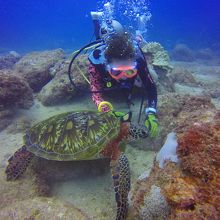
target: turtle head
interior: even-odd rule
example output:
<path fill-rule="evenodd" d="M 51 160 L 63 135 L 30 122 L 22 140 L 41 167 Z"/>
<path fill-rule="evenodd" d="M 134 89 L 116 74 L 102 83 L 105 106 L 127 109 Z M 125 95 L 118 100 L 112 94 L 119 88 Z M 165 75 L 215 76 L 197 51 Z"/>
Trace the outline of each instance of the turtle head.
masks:
<path fill-rule="evenodd" d="M 116 111 L 112 112 L 115 116 L 120 118 L 122 124 L 129 124 L 129 128 L 128 133 L 129 131 L 128 139 L 130 140 L 134 140 L 142 138 L 144 138 L 148 137 L 149 130 L 144 126 L 143 125 L 135 124 L 131 123 L 132 112 L 131 111 L 127 113 L 119 112 L 114 112 Z"/>
<path fill-rule="evenodd" d="M 130 123 L 129 132 L 129 138 L 130 140 L 134 140 L 143 138 L 147 138 L 149 134 L 149 131 L 145 126 L 137 124 Z"/>

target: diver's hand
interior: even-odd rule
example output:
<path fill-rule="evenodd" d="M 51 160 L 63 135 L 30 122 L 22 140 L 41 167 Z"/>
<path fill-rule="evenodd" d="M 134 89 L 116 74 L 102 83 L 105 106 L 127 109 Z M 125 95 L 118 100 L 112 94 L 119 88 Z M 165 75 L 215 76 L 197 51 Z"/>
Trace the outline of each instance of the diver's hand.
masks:
<path fill-rule="evenodd" d="M 156 116 L 155 113 L 149 112 L 147 115 L 145 122 L 145 125 L 149 131 L 150 137 L 156 137 L 158 134 L 158 121 Z"/>

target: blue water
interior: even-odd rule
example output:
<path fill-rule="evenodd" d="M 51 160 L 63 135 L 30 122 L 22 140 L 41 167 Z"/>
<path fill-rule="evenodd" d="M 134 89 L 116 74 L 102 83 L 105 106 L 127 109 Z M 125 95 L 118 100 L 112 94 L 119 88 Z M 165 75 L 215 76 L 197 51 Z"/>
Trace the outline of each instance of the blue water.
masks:
<path fill-rule="evenodd" d="M 103 3 L 108 1 L 88 0 L 33 0 L 29 1 L 25 0 L 0 0 L 0 51 L 15 50 L 22 53 L 27 51 L 52 49 L 61 47 L 66 50 L 72 50 L 81 46 L 89 42 L 93 33 L 93 28 L 90 16 L 90 10 L 96 10 Z M 202 48 L 219 46 L 220 38 L 220 30 L 219 26 L 220 16 L 220 4 L 218 0 L 212 0 L 208 1 L 202 0 L 151 0 L 149 7 L 152 17 L 150 21 L 147 25 L 148 31 L 146 35 L 147 40 L 152 41 L 158 41 L 169 50 L 177 43 L 185 43 L 193 48 Z M 119 3 L 124 0 L 118 0 Z"/>

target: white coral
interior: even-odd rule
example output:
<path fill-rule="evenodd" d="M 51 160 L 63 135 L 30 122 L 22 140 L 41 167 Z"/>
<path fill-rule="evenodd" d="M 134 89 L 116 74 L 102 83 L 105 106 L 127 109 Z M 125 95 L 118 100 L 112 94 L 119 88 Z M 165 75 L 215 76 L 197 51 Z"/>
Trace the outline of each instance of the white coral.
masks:
<path fill-rule="evenodd" d="M 166 160 L 168 160 L 176 163 L 178 162 L 178 158 L 176 152 L 177 147 L 178 145 L 176 135 L 174 132 L 172 132 L 168 134 L 165 143 L 158 153 L 156 157 L 156 161 L 159 162 L 159 167 L 162 168 L 164 167 L 164 164 Z"/>
<path fill-rule="evenodd" d="M 160 191 L 160 187 L 155 186 L 157 185 L 152 185 L 151 187 L 150 194 L 144 197 L 144 205 L 140 211 L 140 216 L 142 220 L 150 220 L 157 219 L 164 220 L 166 219 L 170 212 L 170 208 L 164 197 Z"/>

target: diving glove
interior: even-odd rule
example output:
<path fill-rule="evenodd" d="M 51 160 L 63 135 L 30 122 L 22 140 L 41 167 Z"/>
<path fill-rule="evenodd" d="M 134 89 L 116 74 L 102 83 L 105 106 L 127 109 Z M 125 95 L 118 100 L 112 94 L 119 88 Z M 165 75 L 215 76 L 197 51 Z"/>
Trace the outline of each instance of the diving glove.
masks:
<path fill-rule="evenodd" d="M 146 120 L 145 121 L 145 125 L 149 131 L 150 137 L 156 137 L 158 133 L 158 121 L 155 113 L 150 111 L 147 114 Z"/>

